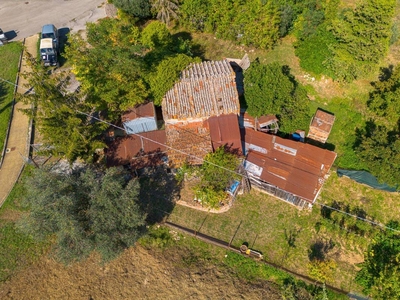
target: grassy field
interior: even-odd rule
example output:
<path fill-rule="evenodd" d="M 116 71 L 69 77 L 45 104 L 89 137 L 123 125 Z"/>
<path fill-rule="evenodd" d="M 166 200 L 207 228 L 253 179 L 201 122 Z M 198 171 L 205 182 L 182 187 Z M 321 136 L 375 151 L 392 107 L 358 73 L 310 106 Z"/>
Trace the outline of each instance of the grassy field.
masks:
<path fill-rule="evenodd" d="M 17 183 L 4 204 L 0 209 L 0 282 L 5 280 L 21 269 L 36 261 L 46 252 L 49 247 L 49 242 L 38 243 L 30 237 L 19 232 L 14 222 L 19 219 L 24 212 L 19 203 L 24 191 L 22 184 L 23 179 L 29 174 L 29 170 L 25 169 L 21 180 Z"/>
<path fill-rule="evenodd" d="M 2 80 L 5 80 L 14 83 L 16 78 L 16 75 L 18 71 L 18 63 L 22 48 L 21 43 L 13 42 L 0 47 L 0 79 L 1 77 L 0 84 L 0 152 L 3 148 L 10 115 L 13 97 L 14 85 L 7 83 Z"/>
<path fill-rule="evenodd" d="M 202 232 L 226 241 L 232 240 L 232 245 L 239 246 L 246 241 L 251 248 L 261 251 L 267 260 L 295 271 L 306 275 L 311 253 L 321 251 L 316 255 L 321 255 L 336 261 L 337 267 L 333 282 L 329 283 L 342 289 L 359 291 L 359 287 L 354 284 L 354 277 L 358 269 L 356 264 L 362 262 L 363 255 L 376 229 L 366 223 L 362 222 L 361 227 L 365 229 L 365 233 L 353 230 L 347 224 L 356 222 L 355 218 L 348 219 L 342 224 L 322 217 L 321 206 L 315 205 L 312 211 L 302 211 L 275 198 L 253 190 L 251 193 L 239 197 L 232 208 L 228 212 L 220 214 L 213 214 L 199 211 L 177 205 L 167 220 Z M 351 209 L 362 207 L 365 212 L 366 217 L 379 222 L 385 222 L 390 219 L 400 220 L 398 204 L 396 209 L 388 209 L 400 202 L 400 195 L 380 192 L 355 183 L 345 178 L 338 178 L 334 172 L 330 177 L 322 194 L 318 199 L 319 203 L 330 205 L 335 200 L 346 205 Z"/>

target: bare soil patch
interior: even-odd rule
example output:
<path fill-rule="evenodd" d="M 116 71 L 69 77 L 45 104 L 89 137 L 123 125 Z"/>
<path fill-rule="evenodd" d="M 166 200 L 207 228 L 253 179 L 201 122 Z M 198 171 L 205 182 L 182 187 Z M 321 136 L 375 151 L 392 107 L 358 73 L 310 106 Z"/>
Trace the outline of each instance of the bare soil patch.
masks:
<path fill-rule="evenodd" d="M 48 258 L 43 258 L 36 264 L 31 266 L 2 285 L 0 289 L 0 299 L 156 299 L 160 298 L 165 299 L 281 299 L 279 290 L 273 283 L 265 282 L 247 283 L 233 276 L 226 270 L 204 263 L 188 266 L 182 263 L 182 253 L 169 250 L 162 252 L 150 252 L 140 246 L 136 246 L 125 251 L 120 257 L 109 263 L 102 265 L 97 255 L 92 255 L 88 260 L 68 266 L 63 265 Z"/>

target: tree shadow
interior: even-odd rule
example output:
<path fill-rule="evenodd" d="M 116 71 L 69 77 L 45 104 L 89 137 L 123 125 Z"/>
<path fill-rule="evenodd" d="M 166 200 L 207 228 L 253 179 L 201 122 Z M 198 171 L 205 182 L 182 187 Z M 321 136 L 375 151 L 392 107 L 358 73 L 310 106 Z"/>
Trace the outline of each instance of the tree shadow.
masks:
<path fill-rule="evenodd" d="M 177 41 L 181 40 L 182 41 L 189 41 L 191 46 L 191 49 L 190 49 L 193 56 L 194 57 L 200 57 L 203 61 L 207 59 L 204 57 L 205 53 L 205 47 L 199 44 L 193 42 L 193 37 L 191 33 L 189 32 L 183 31 L 181 31 L 172 35 L 173 39 Z"/>
<path fill-rule="evenodd" d="M 352 147 L 353 150 L 355 150 L 360 147 L 360 146 L 365 138 L 369 138 L 373 135 L 377 128 L 377 126 L 374 121 L 370 119 L 371 120 L 366 121 L 364 128 L 356 128 L 355 131 L 355 135 L 356 137 Z"/>
<path fill-rule="evenodd" d="M 311 245 L 308 252 L 308 256 L 310 261 L 315 259 L 321 261 L 325 260 L 328 253 L 331 250 L 335 247 L 335 244 L 331 238 L 329 241 L 324 241 L 320 239 L 311 244 Z"/>
<path fill-rule="evenodd" d="M 9 91 L 5 83 L 4 82 L 0 82 L 0 110 L 0 115 L 4 112 L 8 110 L 13 104 L 13 101 L 10 101 L 4 105 L 4 102 L 7 100 L 7 96 Z M 5 106 L 1 107 L 3 105 Z"/>
<path fill-rule="evenodd" d="M 1 106 L 4 101 L 5 101 L 5 97 L 7 96 L 8 92 L 8 90 L 6 86 L 5 82 L 0 81 L 0 104 Z"/>
<path fill-rule="evenodd" d="M 296 240 L 298 235 L 300 231 L 301 230 L 296 230 L 294 229 L 288 230 L 285 228 L 284 232 L 285 238 L 287 242 L 289 247 L 292 248 L 296 248 Z"/>
<path fill-rule="evenodd" d="M 386 81 L 390 79 L 393 73 L 394 69 L 394 65 L 390 65 L 387 67 L 381 67 L 380 69 L 380 73 L 378 77 L 379 81 L 384 82 L 382 81 Z M 371 85 L 374 86 L 374 82 L 372 82 Z"/>
<path fill-rule="evenodd" d="M 70 29 L 66 27 L 62 28 L 60 28 L 58 29 L 59 41 L 59 51 L 60 55 L 58 57 L 59 65 L 61 66 L 65 64 L 66 60 L 64 56 L 62 54 L 64 53 L 66 44 L 68 43 L 68 34 L 70 33 Z"/>
<path fill-rule="evenodd" d="M 147 214 L 147 221 L 149 224 L 153 224 L 161 222 L 171 213 L 175 205 L 175 199 L 179 198 L 181 188 L 181 184 L 178 183 L 170 169 L 165 166 L 158 166 L 160 167 L 147 168 L 143 169 L 139 172 L 140 186 L 140 203 L 141 207 Z"/>

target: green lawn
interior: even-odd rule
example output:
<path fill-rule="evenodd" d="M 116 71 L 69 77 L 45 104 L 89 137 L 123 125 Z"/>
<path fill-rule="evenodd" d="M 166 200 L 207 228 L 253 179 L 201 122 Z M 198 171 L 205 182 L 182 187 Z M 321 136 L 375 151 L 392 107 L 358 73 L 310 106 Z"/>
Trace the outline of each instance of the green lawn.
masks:
<path fill-rule="evenodd" d="M 0 78 L 4 80 L 0 80 L 0 151 L 3 151 L 4 142 L 8 125 L 11 109 L 13 97 L 14 85 L 3 81 L 6 80 L 10 82 L 15 83 L 16 75 L 18 71 L 18 65 L 19 59 L 22 49 L 22 44 L 15 42 L 13 42 L 0 47 Z"/>

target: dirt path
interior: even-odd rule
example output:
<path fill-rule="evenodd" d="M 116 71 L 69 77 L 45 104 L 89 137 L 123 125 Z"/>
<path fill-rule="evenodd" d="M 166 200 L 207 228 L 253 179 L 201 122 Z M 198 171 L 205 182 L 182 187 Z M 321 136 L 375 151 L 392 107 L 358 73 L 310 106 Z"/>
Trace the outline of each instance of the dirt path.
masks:
<path fill-rule="evenodd" d="M 3 204 L 18 178 L 24 165 L 24 159 L 28 157 L 29 144 L 28 143 L 30 129 L 29 124 L 29 118 L 20 111 L 20 109 L 29 107 L 20 102 L 17 102 L 14 107 L 13 114 L 8 141 L 6 146 L 7 150 L 0 171 L 0 206 Z M 25 40 L 25 46 L 28 52 L 32 54 L 35 58 L 37 51 L 37 43 L 38 35 L 31 36 Z M 25 87 L 26 81 L 27 80 L 20 76 L 18 86 L 17 93 L 24 93 L 28 91 Z M 29 70 L 23 59 L 21 67 L 20 75 Z"/>
<path fill-rule="evenodd" d="M 97 299 L 215 299 L 281 299 L 279 287 L 267 281 L 250 283 L 242 281 L 225 269 L 212 265 L 205 261 L 189 262 L 191 257 L 184 259 L 187 254 L 175 252 L 173 248 L 162 252 L 155 252 L 149 251 L 139 246 L 127 249 L 121 256 L 107 264 L 103 265 L 99 264 L 99 258 L 94 256 L 83 262 L 67 266 L 57 263 L 53 259 L 44 258 L 36 264 L 13 276 L 11 280 L 1 285 L 0 292 L 0 299 Z"/>

